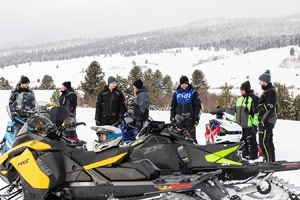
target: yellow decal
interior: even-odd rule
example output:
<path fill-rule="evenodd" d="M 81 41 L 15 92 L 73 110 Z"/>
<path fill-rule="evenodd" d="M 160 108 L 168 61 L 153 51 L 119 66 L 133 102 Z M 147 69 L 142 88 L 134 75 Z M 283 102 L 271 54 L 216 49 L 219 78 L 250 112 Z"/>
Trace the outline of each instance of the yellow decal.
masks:
<path fill-rule="evenodd" d="M 127 152 L 107 159 L 94 163 L 84 166 L 82 167 L 87 170 L 103 166 L 114 163 L 121 159 L 121 158 L 127 154 Z"/>
<path fill-rule="evenodd" d="M 8 171 L 4 170 L 0 172 L 4 175 L 8 173 L 6 172 Z"/>
<path fill-rule="evenodd" d="M 31 149 L 38 150 L 42 150 L 51 149 L 51 146 L 45 143 L 34 140 L 29 140 L 31 141 L 28 141 L 17 146 L 13 148 L 0 157 L 0 166 L 8 157 L 9 153 L 13 152 L 14 151 L 23 147 L 30 147 Z"/>
<path fill-rule="evenodd" d="M 154 187 L 158 188 L 160 190 L 168 190 L 175 189 L 173 187 L 165 185 L 154 185 Z"/>
<path fill-rule="evenodd" d="M 131 146 L 135 146 L 140 143 L 144 141 L 141 139 L 140 139 L 131 144 Z"/>
<path fill-rule="evenodd" d="M 10 162 L 15 168 L 31 187 L 39 189 L 47 189 L 49 186 L 50 180 L 48 176 L 39 168 L 37 163 L 36 162 L 34 157 L 29 149 L 26 149 L 22 154 L 11 159 Z"/>

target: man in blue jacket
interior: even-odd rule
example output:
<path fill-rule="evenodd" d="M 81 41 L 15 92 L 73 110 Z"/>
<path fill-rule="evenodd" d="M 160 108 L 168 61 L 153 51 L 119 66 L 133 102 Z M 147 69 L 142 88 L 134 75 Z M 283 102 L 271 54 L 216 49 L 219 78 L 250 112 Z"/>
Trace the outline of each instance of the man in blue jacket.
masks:
<path fill-rule="evenodd" d="M 187 77 L 183 75 L 180 79 L 180 84 L 177 89 L 173 96 L 171 106 L 171 121 L 175 121 L 176 115 L 181 116 L 182 116 L 184 120 L 183 120 L 179 125 L 177 121 L 177 126 L 179 126 L 179 128 L 185 128 L 189 132 L 192 139 L 197 143 L 196 136 L 196 128 L 194 127 L 198 126 L 200 118 L 201 103 L 198 92 L 194 90 Z"/>

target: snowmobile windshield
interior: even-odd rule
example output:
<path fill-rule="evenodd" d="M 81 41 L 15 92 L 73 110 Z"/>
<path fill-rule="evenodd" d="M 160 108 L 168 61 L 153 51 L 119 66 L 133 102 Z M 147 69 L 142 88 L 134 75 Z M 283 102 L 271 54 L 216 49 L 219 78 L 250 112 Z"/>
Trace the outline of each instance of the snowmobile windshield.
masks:
<path fill-rule="evenodd" d="M 18 111 L 27 110 L 27 111 L 31 110 L 35 108 L 35 97 L 33 93 L 31 92 L 23 92 L 19 94 L 18 94 L 15 101 L 12 105 L 12 109 L 16 111 Z"/>
<path fill-rule="evenodd" d="M 47 133 L 45 132 L 47 128 L 48 127 L 52 127 L 54 125 L 47 117 L 38 115 L 37 115 L 30 117 L 27 121 L 28 125 L 31 129 L 35 130 L 40 133 L 45 134 Z"/>

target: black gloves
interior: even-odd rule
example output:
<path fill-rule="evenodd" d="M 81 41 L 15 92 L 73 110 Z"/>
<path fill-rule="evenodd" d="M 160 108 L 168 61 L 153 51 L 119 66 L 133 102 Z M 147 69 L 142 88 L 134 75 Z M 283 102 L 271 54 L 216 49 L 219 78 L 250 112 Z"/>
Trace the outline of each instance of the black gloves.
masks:
<path fill-rule="evenodd" d="M 117 124 L 119 125 L 123 124 L 124 120 L 122 118 L 118 118 Z"/>
<path fill-rule="evenodd" d="M 255 134 L 257 133 L 257 126 L 253 125 L 251 129 L 251 132 Z"/>
<path fill-rule="evenodd" d="M 95 120 L 95 124 L 98 126 L 102 125 L 100 124 L 102 123 L 98 120 Z"/>

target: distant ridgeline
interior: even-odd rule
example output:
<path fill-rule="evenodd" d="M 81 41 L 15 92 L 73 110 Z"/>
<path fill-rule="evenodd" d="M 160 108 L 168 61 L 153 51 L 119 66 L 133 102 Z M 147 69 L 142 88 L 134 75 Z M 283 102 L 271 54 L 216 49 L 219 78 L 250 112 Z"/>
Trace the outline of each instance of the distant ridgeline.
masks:
<path fill-rule="evenodd" d="M 84 40 L 86 39 L 71 40 L 28 47 L 17 47 L 9 49 L 0 49 L 0 68 L 5 66 L 16 65 L 24 63 L 70 59 L 88 56 L 111 55 L 116 53 L 120 53 L 125 56 L 133 56 L 148 53 L 159 53 L 166 49 L 177 48 L 197 48 L 206 50 L 212 47 L 216 50 L 223 48 L 229 50 L 238 49 L 243 53 L 251 52 L 265 49 L 283 47 L 293 45 L 300 45 L 300 15 L 293 15 L 284 17 L 276 18 L 235 19 L 212 19 L 204 20 L 179 27 L 160 30 L 131 35 L 102 39 Z"/>

